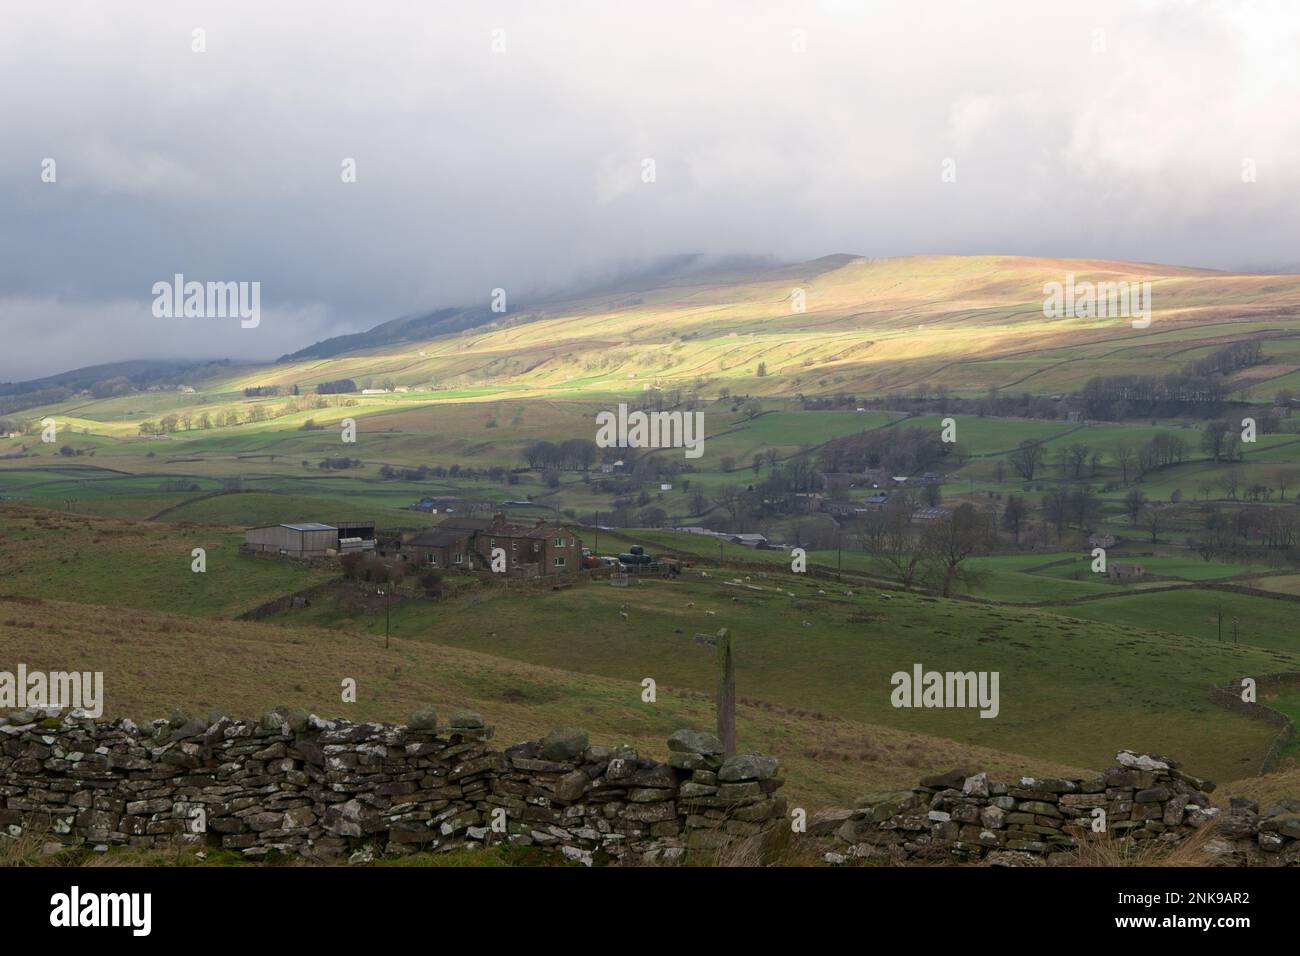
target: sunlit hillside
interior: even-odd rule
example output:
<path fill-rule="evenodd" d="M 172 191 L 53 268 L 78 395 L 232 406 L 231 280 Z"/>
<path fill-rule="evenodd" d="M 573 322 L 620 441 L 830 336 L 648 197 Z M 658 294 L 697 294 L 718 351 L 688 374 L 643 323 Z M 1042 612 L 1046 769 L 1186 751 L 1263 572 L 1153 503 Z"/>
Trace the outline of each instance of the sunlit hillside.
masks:
<path fill-rule="evenodd" d="M 1205 349 L 1248 335 L 1291 338 L 1300 330 L 1300 276 L 1239 275 L 1148 264 L 1008 257 L 921 257 L 870 259 L 837 256 L 715 282 L 693 281 L 647 290 L 513 310 L 491 328 L 371 352 L 247 370 L 225 386 L 309 384 L 340 377 L 436 389 L 490 388 L 518 395 L 685 386 L 702 379 L 756 394 L 884 391 L 940 379 L 955 393 L 1008 387 L 1046 393 L 1075 387 L 1096 374 L 1175 372 Z M 1150 327 L 1138 330 L 1123 318 L 1044 318 L 1044 283 L 1061 282 L 1071 273 L 1077 282 L 1152 282 L 1153 312 Z M 1251 372 L 1274 386 L 1300 368 L 1300 357 Z"/>

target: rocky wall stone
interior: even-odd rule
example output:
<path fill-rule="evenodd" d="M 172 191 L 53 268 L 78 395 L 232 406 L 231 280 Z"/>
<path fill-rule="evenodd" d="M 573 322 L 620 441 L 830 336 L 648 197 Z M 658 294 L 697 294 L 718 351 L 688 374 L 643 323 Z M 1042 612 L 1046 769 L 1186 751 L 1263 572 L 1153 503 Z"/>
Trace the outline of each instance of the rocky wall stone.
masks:
<path fill-rule="evenodd" d="M 1176 845 L 1201 828 L 1212 826 L 1204 850 L 1224 865 L 1295 865 L 1300 863 L 1300 800 L 1280 800 L 1261 814 L 1254 802 L 1234 796 L 1226 812 L 1212 803 L 1213 782 L 1185 773 L 1176 761 L 1162 756 L 1124 750 L 1116 754 L 1116 764 L 1090 779 L 1022 778 L 1012 783 L 989 780 L 988 775 L 960 769 L 923 778 L 913 790 L 870 794 L 853 810 L 824 812 L 814 822 L 814 831 L 833 832 L 837 846 L 825 856 L 835 864 L 855 857 L 897 862 L 931 862 L 955 858 L 1004 865 L 1038 865 L 1070 862 L 1084 839 L 1119 839 L 1131 844 Z"/>
<path fill-rule="evenodd" d="M 501 843 L 549 848 L 579 862 L 677 863 L 691 850 L 709 850 L 770 831 L 785 813 L 777 760 L 762 754 L 741 754 L 724 761 L 720 741 L 708 734 L 683 729 L 670 737 L 668 762 L 653 760 L 628 747 L 591 746 L 584 731 L 562 727 L 544 739 L 497 750 L 490 745 L 492 730 L 477 713 L 458 712 L 441 728 L 434 707 L 422 707 L 406 726 L 330 720 L 280 706 L 256 720 L 237 720 L 218 713 L 197 717 L 178 714 L 142 727 L 129 720 L 96 721 L 79 712 L 18 711 L 0 718 L 0 835 L 16 836 L 34 826 L 62 845 L 158 847 L 179 844 L 217 845 L 256 860 L 274 853 L 365 862 L 377 853 L 398 854 Z"/>

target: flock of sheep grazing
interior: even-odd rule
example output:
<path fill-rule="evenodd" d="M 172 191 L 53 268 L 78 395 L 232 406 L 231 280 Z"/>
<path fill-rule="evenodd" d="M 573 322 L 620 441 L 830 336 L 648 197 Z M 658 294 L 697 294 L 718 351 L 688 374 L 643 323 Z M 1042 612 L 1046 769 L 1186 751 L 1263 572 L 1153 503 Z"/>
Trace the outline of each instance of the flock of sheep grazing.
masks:
<path fill-rule="evenodd" d="M 628 605 L 623 603 L 618 612 L 620 619 L 625 622 L 629 621 Z M 796 597 L 793 591 L 783 590 L 778 587 L 774 590 L 790 597 Z M 688 609 L 694 609 L 696 605 L 694 601 L 689 601 L 684 605 Z M 852 597 L 854 593 L 848 589 L 841 592 L 844 596 Z M 801 626 L 808 627 L 813 626 L 811 621 L 803 620 Z M 712 610 L 705 610 L 706 616 L 716 616 L 716 612 Z M 827 592 L 820 588 L 817 592 L 817 596 L 826 596 Z M 880 596 L 884 599 L 890 599 L 892 595 L 882 592 Z M 731 597 L 732 602 L 739 602 L 739 598 Z M 701 572 L 701 576 L 708 577 L 706 572 Z M 743 580 L 748 583 L 751 579 L 747 577 Z M 739 579 L 735 579 L 735 583 L 740 583 Z M 759 587 L 754 590 L 761 590 Z"/>

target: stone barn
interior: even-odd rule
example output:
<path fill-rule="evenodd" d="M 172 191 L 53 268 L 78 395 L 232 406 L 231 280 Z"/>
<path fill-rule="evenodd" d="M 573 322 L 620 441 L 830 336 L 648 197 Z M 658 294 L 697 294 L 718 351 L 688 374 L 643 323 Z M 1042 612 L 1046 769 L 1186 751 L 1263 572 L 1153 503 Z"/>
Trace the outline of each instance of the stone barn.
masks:
<path fill-rule="evenodd" d="M 451 527 L 438 527 L 419 533 L 405 543 L 402 549 L 404 558 L 422 565 L 428 565 L 442 569 L 472 570 L 474 557 L 472 542 L 474 531 Z"/>
<path fill-rule="evenodd" d="M 1107 573 L 1110 578 L 1120 580 L 1128 580 L 1139 579 L 1145 576 L 1145 567 L 1139 564 L 1119 563 L 1112 563 L 1107 566 Z"/>

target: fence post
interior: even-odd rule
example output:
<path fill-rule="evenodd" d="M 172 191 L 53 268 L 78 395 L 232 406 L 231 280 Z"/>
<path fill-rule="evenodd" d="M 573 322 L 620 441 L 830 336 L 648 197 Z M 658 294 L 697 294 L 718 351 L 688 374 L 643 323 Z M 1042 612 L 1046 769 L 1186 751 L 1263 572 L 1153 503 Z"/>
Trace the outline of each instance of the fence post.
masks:
<path fill-rule="evenodd" d="M 716 699 L 717 731 L 724 750 L 724 759 L 736 755 L 735 679 L 734 666 L 729 630 L 724 627 L 717 632 L 717 690 Z"/>

